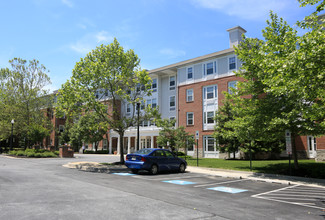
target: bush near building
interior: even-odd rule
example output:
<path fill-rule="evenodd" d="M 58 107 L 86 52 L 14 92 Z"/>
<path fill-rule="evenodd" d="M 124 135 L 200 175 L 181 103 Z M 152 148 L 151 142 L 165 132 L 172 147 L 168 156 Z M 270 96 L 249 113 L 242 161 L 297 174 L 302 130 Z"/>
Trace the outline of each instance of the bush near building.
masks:
<path fill-rule="evenodd" d="M 14 150 L 9 152 L 9 155 L 22 157 L 37 158 L 43 158 L 54 157 L 58 157 L 58 151 L 54 152 L 42 149 L 28 149 L 24 150 Z"/>

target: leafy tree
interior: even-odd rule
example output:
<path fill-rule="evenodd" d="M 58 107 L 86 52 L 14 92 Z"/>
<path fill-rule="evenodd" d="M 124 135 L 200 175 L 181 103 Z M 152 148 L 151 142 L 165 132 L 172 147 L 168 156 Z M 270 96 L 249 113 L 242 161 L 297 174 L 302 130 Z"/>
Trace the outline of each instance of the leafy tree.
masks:
<path fill-rule="evenodd" d="M 93 112 L 91 112 L 81 117 L 80 118 L 76 124 L 75 122 L 73 126 L 70 130 L 70 137 L 71 137 L 70 141 L 77 143 L 78 141 L 90 143 L 95 143 L 95 151 L 97 151 L 99 141 L 102 140 L 108 129 L 106 123 L 102 120 L 103 119 Z"/>
<path fill-rule="evenodd" d="M 151 80 L 146 70 L 141 70 L 139 66 L 140 60 L 133 50 L 125 51 L 115 38 L 113 42 L 107 46 L 102 45 L 93 50 L 78 62 L 77 62 L 73 71 L 71 79 L 63 85 L 59 92 L 57 112 L 65 112 L 68 117 L 78 114 L 92 112 L 100 117 L 104 120 L 108 127 L 118 133 L 121 140 L 123 140 L 125 130 L 137 124 L 136 110 L 129 116 L 121 115 L 120 110 L 122 104 L 130 103 L 134 110 L 136 105 L 146 96 L 151 95 Z M 120 162 L 124 163 L 123 141 L 120 141 Z"/>
<path fill-rule="evenodd" d="M 214 137 L 217 141 L 217 148 L 222 152 L 234 153 L 233 154 L 233 158 L 235 158 L 235 153 L 238 151 L 241 144 L 238 139 L 233 127 L 229 126 L 226 125 L 230 123 L 234 120 L 234 118 L 231 103 L 228 99 L 225 99 L 224 104 L 224 105 L 220 107 L 216 115 L 215 120 L 216 124 L 215 129 L 215 131 L 213 135 Z"/>
<path fill-rule="evenodd" d="M 36 60 L 27 61 L 19 58 L 15 58 L 9 61 L 11 65 L 11 69 L 5 68 L 0 69 L 0 110 L 1 114 L 0 121 L 0 134 L 2 140 L 9 137 L 11 128 L 11 119 L 15 120 L 14 129 L 14 133 L 19 135 L 20 139 L 27 139 L 25 147 L 30 146 L 33 141 L 31 140 L 32 136 L 27 134 L 35 132 L 43 133 L 40 128 L 35 125 L 44 125 L 49 130 L 49 121 L 46 121 L 46 118 L 44 110 L 51 105 L 51 101 L 46 98 L 47 92 L 44 87 L 50 84 L 50 79 L 47 74 L 48 73 L 47 69 Z"/>
<path fill-rule="evenodd" d="M 239 129 L 254 140 L 266 140 L 271 142 L 278 138 L 283 137 L 286 129 L 290 130 L 292 135 L 292 145 L 295 168 L 298 169 L 298 157 L 295 145 L 295 138 L 299 135 L 313 135 L 315 136 L 324 134 L 325 129 L 325 79 L 324 57 L 325 51 L 325 35 L 323 29 L 316 27 L 302 36 L 297 36 L 297 31 L 292 28 L 281 18 L 271 12 L 270 15 L 270 21 L 267 21 L 267 27 L 262 31 L 265 40 L 262 40 L 244 37 L 243 41 L 235 50 L 239 58 L 243 63 L 241 70 L 237 74 L 246 80 L 238 85 L 239 91 L 236 95 L 235 102 L 236 109 L 238 116 L 233 123 L 239 134 Z M 245 135 L 239 135 L 239 138 Z"/>
<path fill-rule="evenodd" d="M 176 120 L 162 119 L 161 120 L 160 118 L 156 120 L 156 124 L 157 126 L 162 128 L 159 133 L 159 135 L 157 138 L 157 144 L 166 148 L 170 147 L 172 150 L 178 152 L 180 148 L 186 150 L 188 145 L 193 145 L 194 143 L 194 139 L 192 135 L 188 134 L 183 126 L 181 126 L 177 128 L 175 126 Z"/>
<path fill-rule="evenodd" d="M 32 124 L 29 127 L 29 131 L 28 129 L 27 134 L 29 138 L 31 144 L 33 145 L 37 144 L 42 143 L 43 139 L 49 136 L 50 136 L 50 132 L 51 130 L 42 124 Z"/>

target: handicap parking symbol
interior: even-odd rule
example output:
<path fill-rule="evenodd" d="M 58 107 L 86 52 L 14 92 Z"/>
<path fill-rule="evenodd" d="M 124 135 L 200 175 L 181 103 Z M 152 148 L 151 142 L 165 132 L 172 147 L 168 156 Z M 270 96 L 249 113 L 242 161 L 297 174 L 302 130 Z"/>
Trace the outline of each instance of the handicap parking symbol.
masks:
<path fill-rule="evenodd" d="M 194 182 L 179 180 L 169 180 L 167 181 L 161 181 L 163 182 L 175 184 L 180 185 L 184 185 L 197 184 Z"/>
<path fill-rule="evenodd" d="M 215 187 L 211 188 L 207 188 L 210 190 L 220 191 L 223 192 L 235 194 L 235 193 L 239 193 L 247 191 L 247 190 L 235 188 L 225 187 Z"/>

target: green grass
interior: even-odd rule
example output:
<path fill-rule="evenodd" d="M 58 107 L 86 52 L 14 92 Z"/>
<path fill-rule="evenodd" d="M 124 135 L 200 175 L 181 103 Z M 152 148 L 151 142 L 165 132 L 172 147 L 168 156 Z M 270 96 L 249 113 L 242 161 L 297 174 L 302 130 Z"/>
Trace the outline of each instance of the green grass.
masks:
<path fill-rule="evenodd" d="M 289 170 L 289 160 L 253 160 L 252 163 L 252 170 L 253 172 L 273 174 L 289 175 L 290 171 Z M 221 159 L 203 158 L 199 158 L 199 167 L 203 167 L 224 169 L 244 171 L 250 171 L 250 160 L 227 160 Z M 291 162 L 292 175 L 305 177 L 325 179 L 325 162 L 316 162 L 312 160 L 298 160 L 299 165 L 299 169 L 294 171 L 293 160 Z M 196 166 L 197 162 L 196 158 L 187 158 L 186 159 L 189 166 Z"/>

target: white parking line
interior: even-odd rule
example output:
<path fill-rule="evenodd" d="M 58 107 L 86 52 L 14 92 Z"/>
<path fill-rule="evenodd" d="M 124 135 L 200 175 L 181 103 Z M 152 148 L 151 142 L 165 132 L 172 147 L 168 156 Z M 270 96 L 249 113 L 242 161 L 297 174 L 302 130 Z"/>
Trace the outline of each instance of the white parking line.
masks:
<path fill-rule="evenodd" d="M 239 180 L 228 181 L 222 182 L 213 183 L 198 185 L 193 186 L 196 187 L 203 187 L 213 185 L 220 185 L 229 183 L 238 182 L 244 181 L 249 179 L 241 179 Z"/>
<path fill-rule="evenodd" d="M 300 192 L 301 193 L 306 193 L 302 195 L 297 195 L 287 194 L 288 191 L 292 193 L 292 189 L 299 191 L 301 189 L 297 189 L 297 187 L 303 186 L 301 185 L 294 185 L 292 186 L 286 187 L 279 189 L 262 193 L 251 196 L 252 197 L 266 200 L 270 201 L 274 201 L 288 204 L 292 204 L 306 207 L 324 210 L 325 208 L 325 207 L 320 207 L 315 205 L 317 204 L 313 203 L 309 203 L 303 202 L 304 203 L 294 202 L 295 201 L 314 201 L 320 202 L 318 198 L 315 198 L 318 195 L 311 195 L 309 196 L 305 194 L 311 194 L 308 192 Z M 288 190 L 284 192 L 283 193 L 284 190 Z M 313 198 L 309 198 L 309 197 L 313 197 Z M 293 200 L 295 200 L 294 201 L 290 201 L 291 200 Z M 286 201 L 286 200 L 290 200 L 289 201 Z M 300 193 L 298 192 L 296 192 L 296 193 Z"/>
<path fill-rule="evenodd" d="M 179 176 L 172 177 L 158 178 L 147 178 L 141 176 L 141 175 L 137 175 L 132 177 L 137 178 L 148 180 L 158 181 L 167 180 L 171 180 L 176 179 L 174 180 L 183 179 L 196 178 L 205 177 L 205 175 L 195 176 L 187 176 L 183 177 Z"/>

